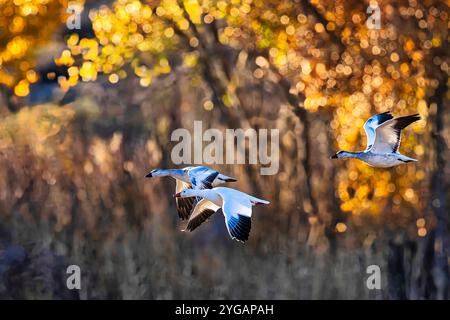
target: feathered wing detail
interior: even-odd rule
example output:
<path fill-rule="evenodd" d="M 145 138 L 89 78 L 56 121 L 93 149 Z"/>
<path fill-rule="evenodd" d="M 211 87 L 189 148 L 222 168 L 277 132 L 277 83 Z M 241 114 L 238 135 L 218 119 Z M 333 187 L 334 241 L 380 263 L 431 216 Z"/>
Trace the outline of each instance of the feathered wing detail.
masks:
<path fill-rule="evenodd" d="M 364 129 L 366 134 L 367 142 L 366 146 L 366 150 L 368 150 L 372 147 L 375 140 L 375 129 L 372 128 L 372 127 L 364 125 Z"/>
<path fill-rule="evenodd" d="M 226 226 L 231 238 L 243 242 L 247 241 L 250 233 L 251 227 L 251 221 L 252 205 L 249 199 L 244 203 L 236 201 L 222 197 L 224 202 L 222 209 L 224 214 Z"/>
<path fill-rule="evenodd" d="M 185 230 L 187 230 L 191 232 L 212 216 L 216 212 L 221 208 L 208 200 L 203 198 L 198 202 L 193 211 L 189 219 Z"/>
<path fill-rule="evenodd" d="M 398 137 L 397 142 L 394 146 L 393 148 L 393 152 L 397 153 L 401 142 L 401 130 L 405 128 L 412 123 L 421 119 L 420 115 L 419 114 L 415 114 L 413 115 L 402 117 L 400 117 L 396 119 L 395 129 Z"/>
<path fill-rule="evenodd" d="M 236 216 L 230 216 L 226 221 L 227 228 L 232 239 L 235 239 L 239 241 L 244 242 L 248 240 L 251 228 L 251 218 L 249 217 L 237 214 Z"/>
<path fill-rule="evenodd" d="M 200 180 L 202 180 L 209 175 L 216 172 L 216 171 L 204 166 L 200 166 L 196 167 L 193 167 L 188 170 L 188 177 L 192 184 L 194 184 L 194 180 L 202 181 Z"/>
<path fill-rule="evenodd" d="M 201 167 L 193 167 L 189 168 L 188 172 L 189 178 L 192 182 L 193 178 L 204 177 L 214 173 L 216 171 L 204 166 L 199 166 Z M 214 180 L 211 181 L 211 185 L 214 187 L 227 182 L 234 182 L 238 180 L 220 173 L 218 173 Z"/>
<path fill-rule="evenodd" d="M 375 129 L 383 123 L 393 118 L 393 117 L 389 111 L 383 113 L 377 114 L 371 117 L 366 121 L 364 125 L 364 129 L 366 134 L 367 140 L 366 150 L 368 150 L 373 146 L 375 139 L 376 133 Z"/>
<path fill-rule="evenodd" d="M 215 171 L 214 171 L 210 173 L 208 172 L 203 174 L 199 176 L 193 177 L 191 180 L 193 187 L 193 189 L 212 189 L 212 185 L 214 181 L 219 174 L 219 172 Z"/>
<path fill-rule="evenodd" d="M 406 127 L 412 123 L 420 119 L 419 114 L 413 115 L 392 119 L 385 122 L 376 128 L 376 132 L 374 144 L 370 150 L 374 153 L 380 154 L 389 153 L 397 153 L 400 145 L 401 139 L 401 131 Z"/>
<path fill-rule="evenodd" d="M 201 198 L 197 197 L 191 197 L 185 198 L 177 197 L 176 200 L 176 206 L 178 214 L 180 218 L 180 219 L 184 220 L 188 219 L 193 209 L 197 203 Z M 192 188 L 191 185 L 180 180 L 176 179 L 176 193 L 180 192 L 185 189 Z"/>
<path fill-rule="evenodd" d="M 191 181 L 192 185 L 181 181 L 177 179 L 176 193 L 180 192 L 185 189 L 189 188 L 196 189 L 212 189 L 212 183 L 219 173 L 219 172 L 213 170 L 211 174 L 206 170 L 204 173 L 199 176 L 192 176 Z M 179 215 L 182 220 L 186 220 L 190 217 L 192 212 L 194 211 L 197 204 L 201 201 L 202 197 L 191 197 L 183 198 L 180 197 L 176 198 L 177 206 L 177 210 Z"/>
<path fill-rule="evenodd" d="M 377 124 L 378 126 L 387 121 L 394 118 L 391 113 L 392 112 L 388 111 L 386 112 L 382 112 L 384 113 L 377 114 L 374 116 L 377 122 Z"/>

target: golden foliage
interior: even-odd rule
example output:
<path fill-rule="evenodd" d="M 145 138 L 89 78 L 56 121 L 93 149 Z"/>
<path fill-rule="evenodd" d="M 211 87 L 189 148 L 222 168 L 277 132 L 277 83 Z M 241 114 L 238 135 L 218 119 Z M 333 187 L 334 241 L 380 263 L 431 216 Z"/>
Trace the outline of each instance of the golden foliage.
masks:
<path fill-rule="evenodd" d="M 400 8 L 400 15 L 413 18 L 418 22 L 418 34 L 402 33 L 396 17 L 391 12 L 395 9 L 390 5 L 385 5 L 385 20 L 382 30 L 369 30 L 365 23 L 367 18 L 365 11 L 340 5 L 336 7 L 323 3 L 313 2 L 318 12 L 322 12 L 327 22 L 326 26 L 297 3 L 278 0 L 268 3 L 262 0 L 220 1 L 185 1 L 165 0 L 149 3 L 133 0 L 114 1 L 112 8 L 104 6 L 90 13 L 96 39 L 79 39 L 76 33 L 67 40 L 71 56 L 65 50 L 59 62 L 71 66 L 76 56 L 82 56 L 80 75 L 83 81 L 95 80 L 98 73 L 110 74 L 108 80 L 113 84 L 127 76 L 123 66 L 130 63 L 142 86 L 148 86 L 154 77 L 171 71 L 170 54 L 182 54 L 185 67 L 194 68 L 197 64 L 199 40 L 193 28 L 200 30 L 217 21 L 221 22 L 218 34 L 219 43 L 241 50 L 255 50 L 264 54 L 256 57 L 257 68 L 252 75 L 260 80 L 271 65 L 294 84 L 290 92 L 305 96 L 303 107 L 312 112 L 325 107 L 333 107 L 335 111 L 331 124 L 339 149 L 353 150 L 364 146 L 363 123 L 370 115 L 388 110 L 396 114 L 420 113 L 423 120 L 407 129 L 402 145 L 403 150 L 420 158 L 425 150 L 423 143 L 415 137 L 425 132 L 428 110 L 426 95 L 430 88 L 437 85 L 436 80 L 426 76 L 426 63 L 442 63 L 441 68 L 448 68 L 444 60 L 430 61 L 430 50 L 442 45 L 441 39 L 446 37 L 448 17 L 447 13 L 413 4 L 409 9 Z M 391 171 L 377 170 L 350 160 L 339 174 L 339 195 L 342 210 L 356 213 L 367 212 L 380 213 L 392 198 L 397 206 L 405 202 L 415 206 L 421 205 L 417 194 L 412 192 L 415 182 L 419 182 L 424 172 L 412 166 L 398 168 Z M 432 34 L 420 30 L 432 26 L 436 30 Z M 180 33 L 189 38 L 189 45 L 183 44 Z M 77 74 L 70 77 L 74 86 L 79 78 Z M 205 102 L 204 109 L 211 110 L 213 104 Z M 333 32 L 339 39 L 339 43 L 332 39 Z"/>
<path fill-rule="evenodd" d="M 65 91 L 80 81 L 95 81 L 104 73 L 110 83 L 114 84 L 127 77 L 129 68 L 140 80 L 141 86 L 148 87 L 157 76 L 170 73 L 175 65 L 175 60 L 182 61 L 182 67 L 194 69 L 198 66 L 203 37 L 211 24 L 217 23 L 217 38 L 220 44 L 237 50 L 257 52 L 255 62 L 257 68 L 251 72 L 256 79 L 263 79 L 271 67 L 292 83 L 291 93 L 305 97 L 300 107 L 312 112 L 325 108 L 332 109 L 333 118 L 330 124 L 339 149 L 353 150 L 365 147 L 363 123 L 372 114 L 390 110 L 396 115 L 420 112 L 423 119 L 406 130 L 403 139 L 402 150 L 421 159 L 426 149 L 421 135 L 425 133 L 429 107 L 427 100 L 438 82 L 428 71 L 432 66 L 448 73 L 448 65 L 444 56 L 435 55 L 432 51 L 442 47 L 448 36 L 448 13 L 437 5 L 410 2 L 409 7 L 401 6 L 397 9 L 389 4 L 383 5 L 383 27 L 379 30 L 370 30 L 366 25 L 367 14 L 363 5 L 314 1 L 309 4 L 317 13 L 295 2 L 284 1 L 242 0 L 231 1 L 163 0 L 158 1 L 116 0 L 109 6 L 103 5 L 89 12 L 95 34 L 95 38 L 82 38 L 75 32 L 67 38 L 67 47 L 54 62 L 68 67 L 68 78 L 61 77 L 57 80 Z M 0 25 L 10 29 L 0 40 L 3 45 L 0 55 L 0 65 L 14 64 L 14 72 L 6 72 L 4 68 L 0 69 L 0 82 L 14 88 L 15 95 L 24 96 L 29 93 L 29 84 L 37 81 L 31 50 L 40 41 L 46 41 L 60 19 L 49 19 L 50 23 L 39 37 L 32 36 L 43 22 L 66 5 L 64 1 L 41 1 L 0 2 L 0 9 L 3 13 Z M 422 206 L 414 186 L 423 179 L 424 171 L 413 166 L 404 166 L 388 171 L 374 169 L 355 161 L 348 161 L 339 172 L 338 194 L 342 210 L 358 214 L 362 212 L 381 213 L 390 200 L 398 207 L 405 203 L 412 206 Z M 233 105 L 232 95 L 226 92 L 221 98 L 226 106 Z M 410 23 L 409 32 L 404 31 L 399 16 Z M 202 105 L 206 111 L 211 111 L 215 105 L 209 100 Z"/>
<path fill-rule="evenodd" d="M 69 0 L 1 0 L 0 5 L 0 44 L 0 84 L 14 89 L 15 96 L 27 96 L 29 93 L 29 85 L 38 81 L 38 78 L 34 69 L 36 66 L 36 53 L 35 48 L 42 46 L 49 41 L 51 37 L 65 19 L 65 10 Z"/>

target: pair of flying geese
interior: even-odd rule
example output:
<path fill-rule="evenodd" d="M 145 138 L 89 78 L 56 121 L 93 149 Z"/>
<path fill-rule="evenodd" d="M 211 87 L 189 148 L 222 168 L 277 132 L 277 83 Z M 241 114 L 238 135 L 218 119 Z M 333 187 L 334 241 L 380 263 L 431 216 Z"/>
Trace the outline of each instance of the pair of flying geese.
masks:
<path fill-rule="evenodd" d="M 186 229 L 191 232 L 212 216 L 216 212 L 221 208 L 224 215 L 227 229 L 232 239 L 244 242 L 248 239 L 251 227 L 252 207 L 256 205 L 269 204 L 269 201 L 257 198 L 235 189 L 218 186 L 228 182 L 234 182 L 238 180 L 204 166 L 188 167 L 181 169 L 156 169 L 147 174 L 146 178 L 153 177 L 169 176 L 176 179 L 176 192 L 174 196 L 179 217 L 183 220 L 188 220 Z M 369 117 L 364 126 L 367 137 L 367 145 L 366 150 L 358 152 L 339 151 L 330 159 L 347 158 L 355 158 L 363 161 L 371 166 L 385 168 L 391 167 L 418 160 L 399 154 L 399 149 L 401 138 L 401 130 L 421 118 L 418 114 L 402 117 L 394 118 L 389 111 Z"/>
<path fill-rule="evenodd" d="M 147 174 L 146 177 L 154 177 L 169 176 L 176 179 L 176 192 L 174 196 L 176 199 L 176 205 L 179 217 L 183 220 L 188 220 L 186 230 L 191 232 L 199 226 L 221 208 L 224 215 L 226 227 L 232 239 L 244 242 L 248 239 L 251 227 L 251 221 L 252 207 L 256 205 L 269 204 L 269 201 L 257 198 L 240 191 L 230 188 L 218 186 L 228 182 L 235 182 L 237 180 L 204 166 L 198 167 L 188 167 L 181 169 L 156 169 Z"/>

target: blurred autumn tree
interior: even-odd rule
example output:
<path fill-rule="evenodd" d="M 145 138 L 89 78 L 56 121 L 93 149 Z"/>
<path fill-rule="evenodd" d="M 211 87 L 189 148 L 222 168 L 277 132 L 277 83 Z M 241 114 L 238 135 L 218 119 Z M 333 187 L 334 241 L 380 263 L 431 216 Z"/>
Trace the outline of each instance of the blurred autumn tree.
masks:
<path fill-rule="evenodd" d="M 35 83 L 40 79 L 35 69 L 37 52 L 36 48 L 43 47 L 49 42 L 54 34 L 65 20 L 66 16 L 67 0 L 59 0 L 55 1 L 41 0 L 26 1 L 18 0 L 1 0 L 0 5 L 0 87 L 1 91 L 4 95 L 3 102 L 9 105 L 9 96 L 13 93 L 20 98 L 29 95 L 29 85 Z M 7 90 L 8 87 L 12 92 Z"/>
<path fill-rule="evenodd" d="M 256 65 L 254 76 L 259 79 L 272 71 L 279 77 L 294 111 L 306 126 L 306 110 L 312 112 L 321 107 L 335 108 L 330 126 L 334 129 L 339 149 L 354 149 L 356 144 L 363 148 L 362 124 L 372 113 L 388 110 L 404 114 L 418 112 L 423 116 L 423 120 L 413 127 L 417 134 L 424 134 L 429 112 L 427 98 L 432 96 L 439 83 L 447 81 L 446 50 L 442 48 L 447 39 L 448 16 L 445 3 L 430 2 L 420 5 L 415 1 L 397 2 L 393 4 L 381 2 L 383 29 L 370 31 L 365 24 L 367 3 L 343 1 L 329 4 L 316 1 L 274 1 L 269 5 L 263 1 L 184 1 L 166 0 L 157 2 L 115 1 L 110 7 L 102 6 L 90 13 L 96 39 L 80 39 L 75 32 L 68 40 L 68 50 L 64 51 L 57 62 L 68 65 L 70 78 L 62 81 L 63 87 L 74 86 L 79 78 L 84 81 L 94 81 L 99 73 L 107 74 L 109 82 L 116 83 L 127 76 L 126 65 L 140 78 L 140 84 L 145 87 L 150 85 L 153 79 L 179 66 L 200 69 L 211 89 L 213 102 L 225 113 L 230 113 L 226 107 L 238 109 L 240 104 L 233 81 L 232 64 L 226 62 L 227 55 L 250 54 Z M 357 213 L 364 211 L 376 213 L 382 211 L 387 197 L 393 194 L 398 209 L 403 205 L 420 205 L 418 196 L 412 187 L 415 180 L 424 179 L 424 171 L 401 167 L 392 172 L 374 175 L 374 169 L 358 162 L 350 162 L 347 169 L 342 171 L 338 189 L 342 210 Z M 424 154 L 424 145 L 410 136 L 402 145 L 406 153 L 414 152 L 419 157 Z M 355 197 L 349 196 L 348 189 L 359 190 Z M 73 65 L 77 56 L 81 56 L 81 63 Z M 398 32 L 407 23 L 406 32 Z"/>
<path fill-rule="evenodd" d="M 398 284 L 397 274 L 404 273 L 403 256 L 410 253 L 406 245 L 417 238 L 426 238 L 426 249 L 418 268 L 430 270 L 411 280 L 416 296 L 448 298 L 448 163 L 444 128 L 448 117 L 448 1 L 336 1 L 234 0 L 230 1 L 170 0 L 153 1 L 115 0 L 98 6 L 88 12 L 95 37 L 87 37 L 75 29 L 67 38 L 67 46 L 54 61 L 67 68 L 68 77 L 58 77 L 57 81 L 64 92 L 74 89 L 82 82 L 106 80 L 115 86 L 135 75 L 141 87 L 150 89 L 155 82 L 171 75 L 178 79 L 182 71 L 194 82 L 199 78 L 210 96 L 203 101 L 203 113 L 219 115 L 216 124 L 230 127 L 283 126 L 289 128 L 281 140 L 284 153 L 293 163 L 284 163 L 277 182 L 280 187 L 275 191 L 276 205 L 283 212 L 292 208 L 308 221 L 310 228 L 308 243 L 322 249 L 336 248 L 336 236 L 345 233 L 349 225 L 363 227 L 369 217 L 385 228 L 389 241 L 388 267 L 392 276 L 389 283 Z M 321 160 L 334 149 L 357 150 L 365 147 L 364 122 L 370 115 L 388 110 L 397 115 L 420 113 L 423 119 L 405 130 L 401 147 L 403 152 L 419 158 L 422 165 L 401 166 L 390 170 L 375 169 L 355 160 L 331 167 Z M 33 42 L 13 45 L 21 39 L 37 29 L 24 27 L 43 24 L 49 12 L 60 12 L 65 3 L 57 1 L 43 1 L 35 6 L 44 8 L 20 29 L 14 19 L 22 19 L 26 15 L 17 3 L 0 2 L 6 12 L 17 12 L 1 18 L 0 23 L 19 30 L 0 34 L 0 81 L 20 96 L 28 95 L 28 83 L 38 80 L 33 69 Z M 269 85 L 281 96 L 280 101 L 289 106 L 287 117 L 283 108 L 273 107 L 275 121 L 257 119 L 257 113 L 249 103 L 248 97 L 258 90 Z M 381 8 L 381 29 L 369 29 L 366 24 L 368 18 L 367 9 L 371 5 Z M 255 191 L 266 190 L 265 182 L 256 177 L 257 170 L 242 171 Z M 182 124 L 176 110 L 170 110 L 170 122 L 162 132 L 169 132 Z M 45 33 L 30 41 L 47 41 L 63 18 L 54 20 Z M 378 232 L 372 229 L 361 237 L 361 242 L 370 248 Z M 400 285 L 392 285 L 391 297 L 404 298 L 407 290 Z M 411 225 L 406 236 L 399 237 L 397 231 Z M 155 142 L 164 150 L 162 137 Z M 166 154 L 160 163 L 169 166 Z M 332 183 L 322 182 L 328 174 Z M 290 225 L 295 225 L 295 218 L 289 217 Z"/>

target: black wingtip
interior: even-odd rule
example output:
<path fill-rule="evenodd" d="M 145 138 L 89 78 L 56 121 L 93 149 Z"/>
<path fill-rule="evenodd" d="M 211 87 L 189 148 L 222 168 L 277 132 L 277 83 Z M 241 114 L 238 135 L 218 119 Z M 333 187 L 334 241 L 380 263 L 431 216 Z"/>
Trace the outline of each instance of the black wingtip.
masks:
<path fill-rule="evenodd" d="M 246 216 L 240 215 L 238 215 L 238 218 L 233 217 L 232 216 L 228 222 L 229 226 L 230 233 L 233 238 L 239 241 L 244 242 L 248 240 L 250 231 L 251 229 L 251 218 Z"/>
<path fill-rule="evenodd" d="M 219 172 L 217 171 L 215 171 L 205 178 L 206 181 L 210 181 L 211 182 L 215 180 L 215 179 L 219 174 Z"/>
<path fill-rule="evenodd" d="M 401 130 L 405 128 L 412 123 L 417 121 L 421 119 L 421 117 L 419 114 L 416 114 L 412 115 L 396 118 L 396 126 L 395 124 L 396 129 L 400 129 Z"/>
<path fill-rule="evenodd" d="M 219 174 L 220 173 L 216 171 L 206 177 L 203 181 L 204 186 L 208 189 L 212 189 L 213 186 L 212 185 L 214 181 Z"/>
<path fill-rule="evenodd" d="M 393 118 L 393 117 L 390 111 L 386 111 L 386 112 L 381 113 L 377 115 L 378 121 L 378 125 L 380 125 L 385 122 Z"/>

